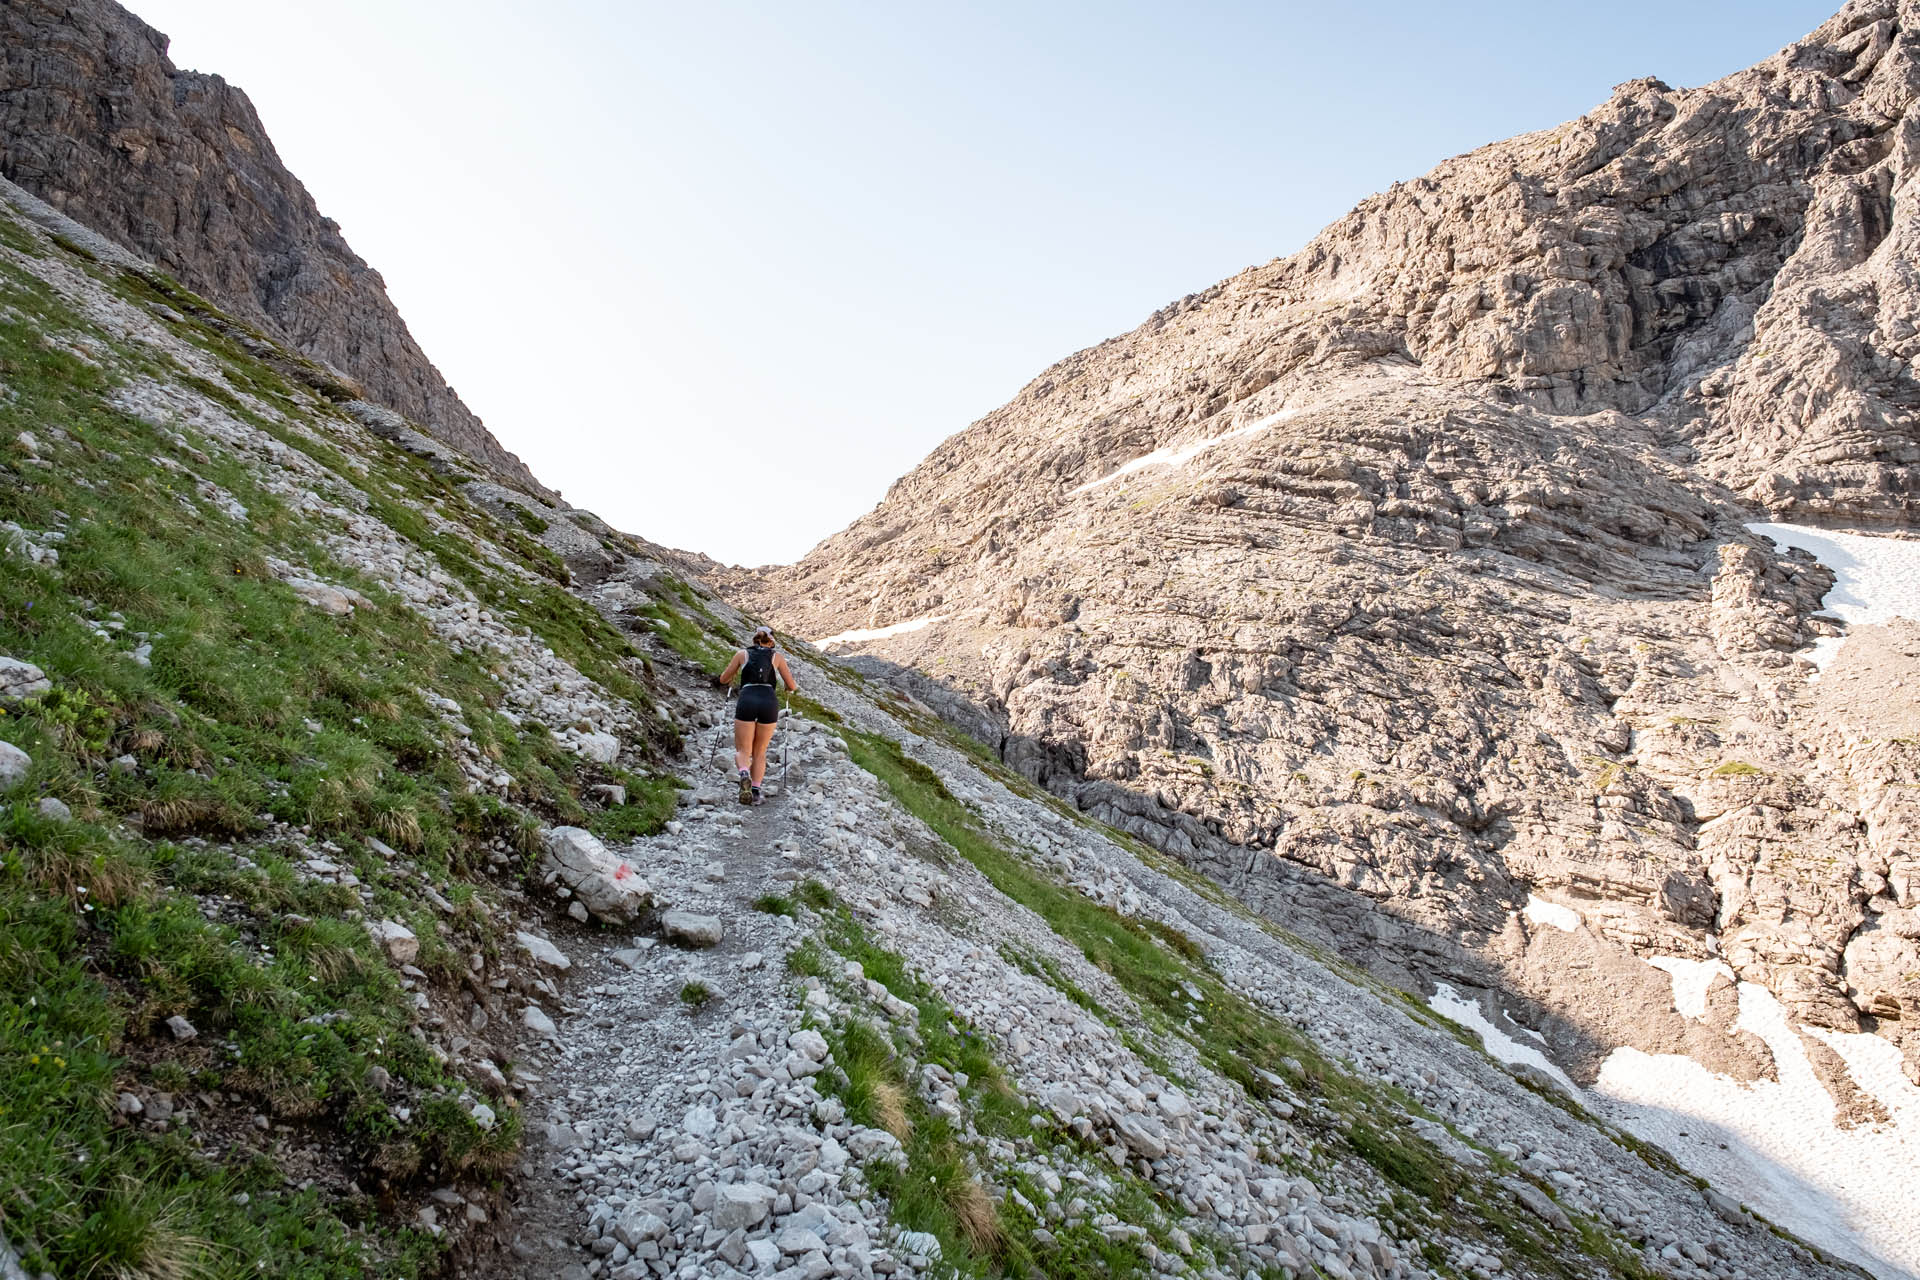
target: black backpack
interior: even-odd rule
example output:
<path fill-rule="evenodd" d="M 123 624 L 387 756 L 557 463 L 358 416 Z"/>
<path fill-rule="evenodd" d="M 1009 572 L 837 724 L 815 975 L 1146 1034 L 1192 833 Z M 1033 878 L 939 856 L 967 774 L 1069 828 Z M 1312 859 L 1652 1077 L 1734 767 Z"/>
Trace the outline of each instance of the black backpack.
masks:
<path fill-rule="evenodd" d="M 740 675 L 740 682 L 743 687 L 755 685 L 776 686 L 776 671 L 774 665 L 775 649 L 756 645 L 747 650 L 747 658 Z"/>

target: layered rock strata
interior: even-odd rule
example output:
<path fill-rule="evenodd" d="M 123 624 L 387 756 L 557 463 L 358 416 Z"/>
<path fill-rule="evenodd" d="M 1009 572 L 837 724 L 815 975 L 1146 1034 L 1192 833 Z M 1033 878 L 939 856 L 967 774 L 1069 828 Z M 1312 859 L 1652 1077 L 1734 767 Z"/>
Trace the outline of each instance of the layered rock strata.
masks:
<path fill-rule="evenodd" d="M 1904 922 L 1920 902 L 1909 841 L 1920 757 L 1871 717 L 1825 698 L 1800 650 L 1839 625 L 1817 614 L 1832 573 L 1744 527 L 1768 514 L 1904 531 L 1914 515 L 1915 168 L 1920 159 L 1920 4 L 1862 0 L 1763 64 L 1697 90 L 1633 80 L 1580 121 L 1479 149 L 1366 201 L 1300 251 L 1170 304 L 1136 330 L 1065 359 L 903 477 L 874 511 L 781 572 L 715 575 L 791 632 L 814 639 L 886 630 L 831 647 L 884 663 L 1035 780 L 1209 870 L 1244 896 L 1411 986 L 1445 980 L 1510 990 L 1566 1062 L 1592 1067 L 1609 1044 L 1664 1041 L 1643 1011 L 1668 1009 L 1664 976 L 1636 963 L 1600 995 L 1588 979 L 1620 956 L 1724 957 L 1740 977 L 1770 986 L 1802 1024 L 1890 1035 L 1920 1080 L 1920 954 Z M 1577 911 L 1575 935 L 1528 919 L 1533 896 Z"/>

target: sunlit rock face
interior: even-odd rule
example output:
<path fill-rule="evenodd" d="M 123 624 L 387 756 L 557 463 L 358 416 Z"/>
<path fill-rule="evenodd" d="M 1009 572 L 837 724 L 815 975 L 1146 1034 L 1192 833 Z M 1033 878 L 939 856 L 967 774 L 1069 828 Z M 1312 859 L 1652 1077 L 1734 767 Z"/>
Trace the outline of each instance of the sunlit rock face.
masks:
<path fill-rule="evenodd" d="M 1768 518 L 1905 537 L 1915 514 L 1918 203 L 1907 197 L 1920 152 L 1920 3 L 1857 3 L 1763 64 L 1696 90 L 1634 80 L 1581 120 L 1479 149 L 1368 200 L 1301 250 L 1171 303 L 1138 328 L 1050 367 L 1008 404 L 941 445 L 869 514 L 789 568 L 716 576 L 791 633 L 824 640 L 965 726 L 1028 776 L 1210 873 L 1271 915 L 1408 986 L 1497 992 L 1575 1079 L 1588 1083 L 1617 1046 L 1686 1054 L 1745 1080 L 1774 1070 L 1767 1046 L 1724 1019 L 1686 1020 L 1651 957 L 1718 962 L 1779 1000 L 1792 1027 L 1884 1036 L 1920 1080 L 1920 969 L 1907 963 L 1920 891 L 1911 717 L 1920 668 L 1910 629 L 1823 614 L 1835 567 L 1747 527 Z M 1847 1065 L 1831 1051 L 1811 1058 L 1836 1096 L 1848 1096 Z M 1524 910 L 1530 896 L 1573 913 L 1573 931 Z M 1820 678 L 1809 660 L 1850 627 L 1853 638 Z"/>
<path fill-rule="evenodd" d="M 335 221 L 322 215 L 302 183 L 285 168 L 246 94 L 218 76 L 176 69 L 167 57 L 168 38 L 110 0 L 19 0 L 0 7 L 0 173 L 89 227 L 153 261 L 236 317 L 363 384 L 368 394 L 478 460 L 508 483 L 549 497 L 520 460 L 496 441 L 425 356 L 387 296 L 382 276 L 350 249 Z"/>

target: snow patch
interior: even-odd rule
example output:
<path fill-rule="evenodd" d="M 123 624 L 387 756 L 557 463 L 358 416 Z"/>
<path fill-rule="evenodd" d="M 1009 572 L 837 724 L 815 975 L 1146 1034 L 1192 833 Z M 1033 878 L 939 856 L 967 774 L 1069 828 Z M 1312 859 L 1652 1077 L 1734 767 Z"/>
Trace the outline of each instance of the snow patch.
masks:
<path fill-rule="evenodd" d="M 1736 978 L 1731 969 L 1721 960 L 1700 961 L 1665 956 L 1649 958 L 1646 963 L 1669 974 L 1672 985 L 1674 1008 L 1683 1016 L 1704 1022 L 1706 1015 L 1706 997 L 1715 977 L 1721 974 L 1730 980 Z"/>
<path fill-rule="evenodd" d="M 816 647 L 823 649 L 836 644 L 854 644 L 918 631 L 938 622 L 946 621 L 952 615 L 934 615 L 919 618 L 879 628 L 850 630 L 813 642 Z"/>
<path fill-rule="evenodd" d="M 1546 900 L 1535 895 L 1530 895 L 1524 909 L 1524 917 L 1534 924 L 1550 926 L 1568 932 L 1575 932 L 1580 928 L 1582 921 L 1578 913 L 1569 907 Z"/>
<path fill-rule="evenodd" d="M 1758 984 L 1740 983 L 1737 1028 L 1758 1035 L 1774 1054 L 1779 1079 L 1740 1083 L 1681 1055 L 1652 1055 L 1624 1046 L 1608 1056 L 1590 1096 L 1594 1108 L 1640 1137 L 1665 1147 L 1687 1168 L 1791 1230 L 1889 1280 L 1920 1279 L 1920 1222 L 1912 1213 L 1910 1190 L 1920 1169 L 1920 1093 L 1900 1073 L 1898 1048 L 1878 1037 L 1808 1030 L 1836 1048 L 1859 1087 L 1879 1099 L 1896 1119 L 1890 1124 L 1841 1131 L 1835 1123 L 1835 1103 L 1816 1077 L 1803 1044 L 1774 995 Z M 1697 988 L 1704 1013 L 1702 971 L 1709 982 L 1717 962 L 1677 962 L 1685 970 L 1686 995 L 1674 967 L 1677 1005 Z"/>
<path fill-rule="evenodd" d="M 1178 466 L 1201 453 L 1224 443 L 1256 434 L 1277 423 L 1296 416 L 1299 410 L 1289 409 L 1264 417 L 1253 423 L 1207 439 L 1175 447 L 1165 447 L 1134 459 L 1122 465 L 1113 472 L 1068 491 L 1065 497 L 1074 497 L 1138 471 L 1155 466 Z"/>
<path fill-rule="evenodd" d="M 1883 624 L 1897 617 L 1920 620 L 1920 540 L 1834 531 L 1790 523 L 1757 522 L 1747 525 L 1748 530 L 1771 539 L 1783 548 L 1804 548 L 1835 573 L 1837 581 L 1822 600 L 1822 607 L 1851 625 Z M 1822 671 L 1845 643 L 1842 637 L 1822 637 L 1805 655 Z"/>
<path fill-rule="evenodd" d="M 1530 1046 L 1519 1043 L 1495 1027 L 1486 1016 L 1478 1002 L 1463 996 L 1447 983 L 1437 983 L 1435 992 L 1428 1001 L 1429 1007 L 1478 1033 L 1488 1054 L 1499 1061 L 1512 1065 L 1525 1064 L 1541 1070 L 1560 1082 L 1573 1097 L 1579 1098 L 1582 1092 L 1545 1054 Z"/>

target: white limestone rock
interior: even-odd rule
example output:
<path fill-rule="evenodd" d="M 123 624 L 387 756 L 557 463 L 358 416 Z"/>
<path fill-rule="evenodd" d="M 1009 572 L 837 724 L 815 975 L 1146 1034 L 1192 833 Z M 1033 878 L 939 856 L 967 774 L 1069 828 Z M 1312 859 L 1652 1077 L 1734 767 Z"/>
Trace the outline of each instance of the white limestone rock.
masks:
<path fill-rule="evenodd" d="M 547 833 L 541 867 L 557 876 L 557 882 L 567 888 L 595 920 L 605 923 L 629 923 L 652 902 L 651 888 L 630 862 L 613 854 L 588 830 L 571 826 L 554 828 Z"/>
<path fill-rule="evenodd" d="M 724 925 L 718 917 L 677 910 L 664 913 L 660 918 L 661 931 L 671 940 L 692 947 L 709 947 L 717 945 L 724 937 Z"/>
<path fill-rule="evenodd" d="M 52 683 L 37 665 L 0 654 L 0 703 L 12 703 L 31 698 L 50 691 Z"/>
<path fill-rule="evenodd" d="M 515 931 L 515 944 L 537 963 L 558 971 L 565 971 L 571 968 L 572 963 L 569 957 L 547 938 L 524 931 Z"/>
<path fill-rule="evenodd" d="M 418 939 L 411 929 L 395 920 L 386 919 L 371 923 L 367 926 L 370 933 L 386 954 L 397 964 L 410 964 L 417 958 L 420 948 Z"/>
<path fill-rule="evenodd" d="M 0 794 L 5 794 L 17 788 L 24 783 L 32 766 L 32 758 L 28 753 L 8 742 L 0 741 Z"/>

